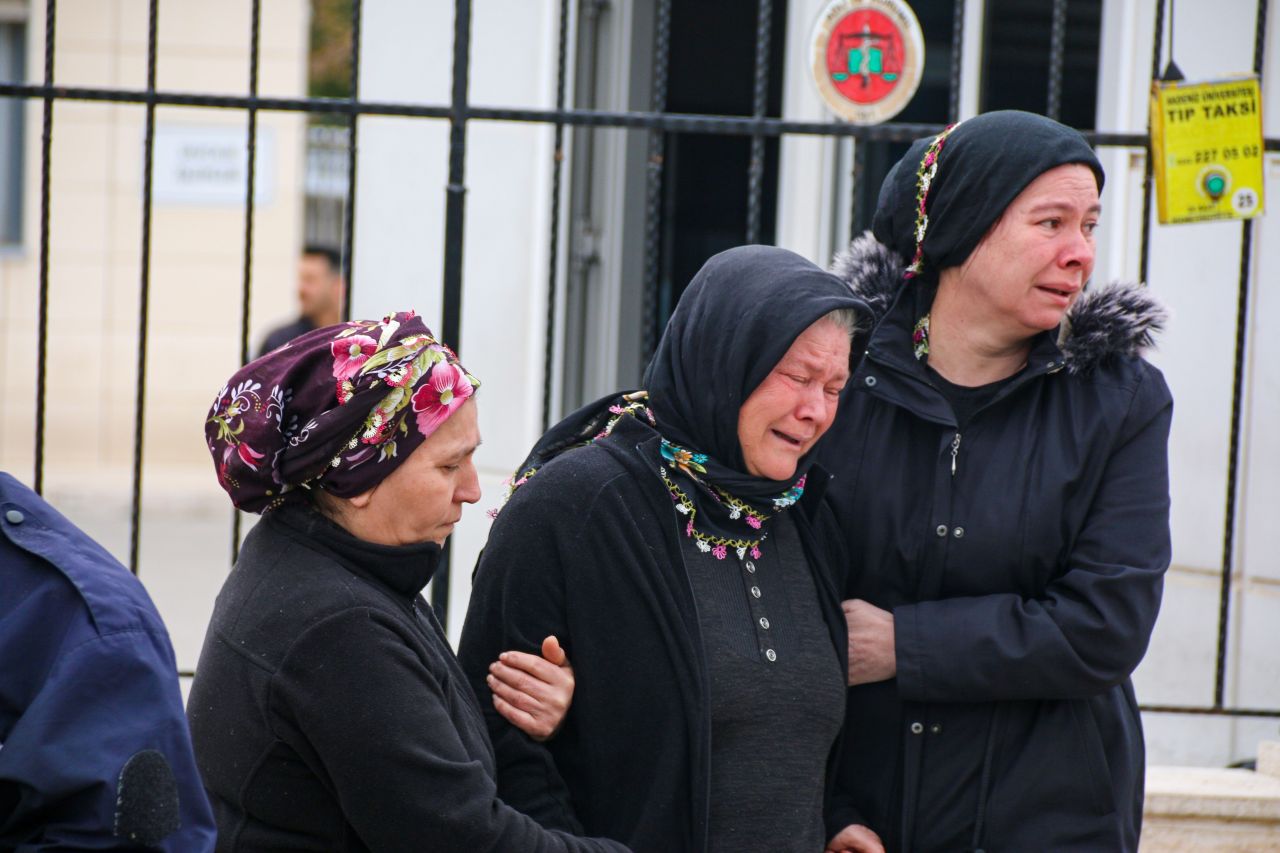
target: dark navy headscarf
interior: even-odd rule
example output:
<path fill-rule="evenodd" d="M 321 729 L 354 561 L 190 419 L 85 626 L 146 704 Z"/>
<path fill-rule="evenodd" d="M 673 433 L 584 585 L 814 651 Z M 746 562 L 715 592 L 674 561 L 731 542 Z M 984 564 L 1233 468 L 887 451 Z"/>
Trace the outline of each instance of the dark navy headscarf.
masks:
<path fill-rule="evenodd" d="M 1038 176 L 1061 165 L 1080 164 L 1092 169 L 1101 193 L 1105 173 L 1092 148 L 1079 132 L 1043 116 L 1020 111 L 1008 110 L 987 113 L 962 121 L 949 132 L 937 149 L 937 168 L 927 186 L 925 209 L 928 221 L 922 248 L 922 273 L 935 278 L 939 270 L 962 264 L 1013 200 Z M 912 263 L 917 247 L 920 181 L 921 168 L 937 138 L 932 136 L 916 140 L 884 179 L 871 229 L 878 241 L 894 250 L 908 264 Z"/>
<path fill-rule="evenodd" d="M 748 502 L 765 502 L 790 488 L 807 469 L 814 450 L 802 458 L 793 479 L 775 481 L 747 474 L 737 431 L 740 407 L 783 357 L 797 337 L 813 323 L 836 309 L 851 309 L 863 318 L 870 318 L 869 308 L 838 278 L 787 249 L 755 245 L 729 249 L 710 258 L 684 291 L 642 379 L 658 432 L 672 444 L 707 456 L 705 480 Z M 554 426 L 537 443 L 517 473 L 518 481 L 563 451 L 597 438 L 607 422 L 633 395 L 612 394 L 576 411 Z M 851 352 L 862 353 L 862 340 L 855 341 Z"/>

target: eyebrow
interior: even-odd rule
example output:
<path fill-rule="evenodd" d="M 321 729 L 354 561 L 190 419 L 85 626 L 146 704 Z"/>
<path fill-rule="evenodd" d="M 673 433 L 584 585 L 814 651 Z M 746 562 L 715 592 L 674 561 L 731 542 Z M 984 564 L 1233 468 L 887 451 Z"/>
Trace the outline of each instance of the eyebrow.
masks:
<path fill-rule="evenodd" d="M 477 441 L 475 444 L 463 447 L 453 454 L 449 456 L 444 457 L 443 461 L 450 462 L 463 459 L 475 452 L 484 441 Z"/>
<path fill-rule="evenodd" d="M 1070 204 L 1063 202 L 1046 202 L 1030 208 L 1027 212 L 1029 216 L 1041 213 L 1072 209 Z M 1086 213 L 1101 213 L 1102 209 L 1101 204 L 1095 204 L 1086 209 Z"/>
<path fill-rule="evenodd" d="M 785 359 L 779 366 L 786 367 L 790 364 L 813 373 L 820 373 L 826 366 L 825 362 L 811 359 L 801 356 L 793 355 L 789 359 Z M 838 378 L 843 377 L 843 381 L 847 381 L 851 374 L 846 365 L 844 370 L 834 378 Z"/>

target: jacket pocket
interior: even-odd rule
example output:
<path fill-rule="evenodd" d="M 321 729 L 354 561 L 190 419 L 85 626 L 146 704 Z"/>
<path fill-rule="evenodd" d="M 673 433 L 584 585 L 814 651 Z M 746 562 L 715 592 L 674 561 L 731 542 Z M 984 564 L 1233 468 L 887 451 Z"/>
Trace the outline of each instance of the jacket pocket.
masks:
<path fill-rule="evenodd" d="M 1110 814 L 1116 810 L 1115 794 L 1106 753 L 1094 713 L 1087 700 L 1071 700 L 1069 705 L 1077 739 L 1079 743 L 1081 760 L 1085 767 L 1089 798 L 1096 813 L 1101 816 Z"/>

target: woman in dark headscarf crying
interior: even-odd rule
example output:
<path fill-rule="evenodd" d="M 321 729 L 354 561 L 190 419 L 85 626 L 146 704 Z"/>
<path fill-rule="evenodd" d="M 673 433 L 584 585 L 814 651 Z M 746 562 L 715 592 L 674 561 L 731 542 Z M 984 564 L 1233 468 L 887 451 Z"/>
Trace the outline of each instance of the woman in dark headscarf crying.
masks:
<path fill-rule="evenodd" d="M 1164 315 L 1145 288 L 1127 284 L 1086 290 L 1093 268 L 1103 171 L 1081 134 L 1043 116 L 1004 110 L 976 117 L 913 144 L 883 184 L 871 234 L 860 239 L 835 267 L 873 307 L 879 321 L 822 454 L 836 476 L 829 493 L 849 556 L 842 595 L 849 626 L 847 737 L 832 825 L 832 851 L 1136 851 L 1141 821 L 1144 762 L 1142 726 L 1130 676 L 1147 649 L 1170 556 L 1167 445 L 1173 403 L 1161 372 L 1141 357 Z"/>
<path fill-rule="evenodd" d="M 500 763 L 499 795 L 550 827 L 613 837 L 640 851 L 671 853 L 817 851 L 823 848 L 826 786 L 843 718 L 845 626 L 830 570 L 842 560 L 820 500 L 829 477 L 812 464 L 815 449 L 834 418 L 854 352 L 861 353 L 866 307 L 842 281 L 783 249 L 750 245 L 711 258 L 684 292 L 646 371 L 643 390 L 612 396 L 581 409 L 547 432 L 521 467 L 478 564 L 459 656 L 478 692 L 506 690 L 505 680 L 491 676 L 489 663 L 502 648 L 532 650 L 550 632 L 562 639 L 578 673 L 574 702 L 557 736 L 539 744 L 494 712 L 487 715 Z"/>

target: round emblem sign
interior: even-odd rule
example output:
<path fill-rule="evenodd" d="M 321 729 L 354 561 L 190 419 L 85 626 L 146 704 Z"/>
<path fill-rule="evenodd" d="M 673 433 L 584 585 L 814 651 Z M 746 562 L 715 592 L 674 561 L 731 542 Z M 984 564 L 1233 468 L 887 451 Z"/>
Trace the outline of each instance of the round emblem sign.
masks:
<path fill-rule="evenodd" d="M 812 69 L 819 93 L 837 115 L 856 124 L 877 124 L 901 112 L 919 87 L 924 60 L 923 36 L 918 21 L 909 6 L 901 0 L 831 0 L 818 18 L 812 44 Z"/>

